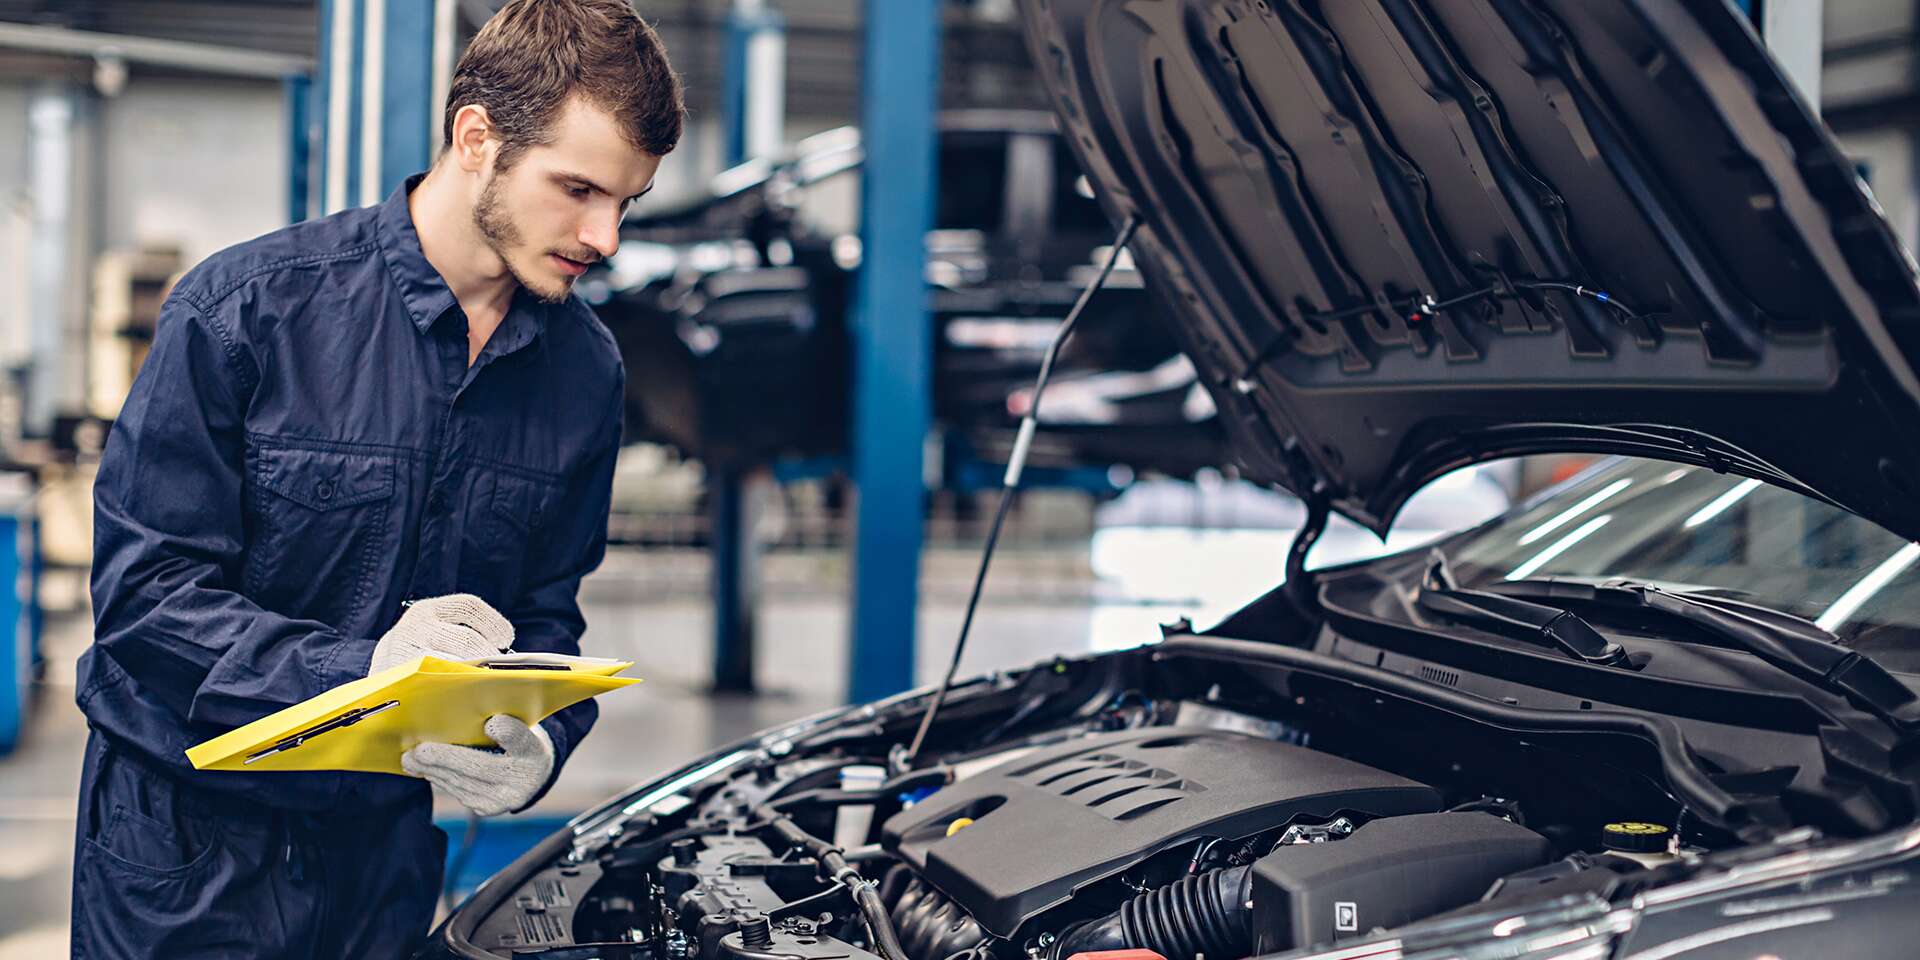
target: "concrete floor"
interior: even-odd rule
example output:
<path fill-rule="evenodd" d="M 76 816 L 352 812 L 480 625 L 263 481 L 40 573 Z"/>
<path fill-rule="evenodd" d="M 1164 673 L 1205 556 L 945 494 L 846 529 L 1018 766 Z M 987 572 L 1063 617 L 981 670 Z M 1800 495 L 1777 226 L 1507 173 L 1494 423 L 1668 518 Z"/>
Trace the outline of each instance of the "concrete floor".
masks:
<path fill-rule="evenodd" d="M 658 556 L 617 553 L 582 589 L 590 630 L 586 645 L 588 654 L 633 659 L 646 684 L 605 697 L 597 729 L 577 750 L 554 788 L 527 816 L 566 817 L 713 745 L 841 703 L 848 655 L 844 574 L 817 563 L 812 575 L 782 575 L 763 603 L 757 696 L 711 696 L 705 688 L 711 655 L 711 610 L 704 596 L 687 589 L 661 591 L 658 584 L 675 579 Z M 0 960 L 65 956 L 74 809 L 85 724 L 72 702 L 73 662 L 90 638 L 90 619 L 82 613 L 51 619 L 45 645 L 49 669 L 20 748 L 0 761 Z M 997 563 L 994 582 L 1005 588 L 981 608 L 962 675 L 1068 652 L 1136 644 L 1157 638 L 1156 624 L 1195 610 L 1190 603 L 1157 604 L 1135 597 L 1100 600 L 1089 597 L 1086 551 L 1010 554 Z M 918 675 L 922 683 L 936 681 L 950 652 L 972 566 L 957 556 L 928 558 L 918 645 Z"/>

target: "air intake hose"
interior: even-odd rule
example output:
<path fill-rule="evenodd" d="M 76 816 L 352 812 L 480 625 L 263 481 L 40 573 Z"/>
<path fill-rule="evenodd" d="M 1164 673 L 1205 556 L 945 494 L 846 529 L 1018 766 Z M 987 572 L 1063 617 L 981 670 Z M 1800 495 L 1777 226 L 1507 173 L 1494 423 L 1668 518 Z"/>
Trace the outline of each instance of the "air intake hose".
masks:
<path fill-rule="evenodd" d="M 1127 902 L 1116 913 L 1069 928 L 1053 948 L 1053 960 L 1062 960 L 1077 953 L 1146 947 L 1171 960 L 1189 960 L 1202 952 L 1211 960 L 1232 960 L 1250 955 L 1252 939 L 1251 866 L 1210 869 L 1140 895 Z"/>

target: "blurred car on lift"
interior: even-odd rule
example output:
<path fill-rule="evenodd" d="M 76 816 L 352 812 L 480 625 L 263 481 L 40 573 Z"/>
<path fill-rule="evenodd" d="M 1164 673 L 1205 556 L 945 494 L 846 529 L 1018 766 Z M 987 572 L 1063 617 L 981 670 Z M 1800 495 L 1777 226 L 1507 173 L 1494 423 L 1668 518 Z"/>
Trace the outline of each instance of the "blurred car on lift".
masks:
<path fill-rule="evenodd" d="M 708 194 L 669 210 L 631 219 L 624 227 L 621 252 L 581 287 L 619 341 L 628 366 L 629 440 L 663 442 L 712 465 L 746 466 L 846 453 L 852 281 L 860 262 L 859 220 L 861 147 L 858 129 L 841 127 L 804 140 L 785 158 L 744 163 L 715 176 Z M 1005 459 L 1030 381 L 1054 329 L 1106 253 L 1112 231 L 1048 113 L 956 110 L 938 117 L 939 183 L 925 269 L 934 326 L 932 417 L 946 438 L 947 486 L 970 486 L 966 464 Z M 1064 357 L 1033 462 L 1038 466 L 1114 465 L 1181 476 L 1228 459 L 1208 398 L 1129 266 L 1122 266 L 1093 305 Z"/>
<path fill-rule="evenodd" d="M 1200 634 L 1175 625 L 1158 644 L 981 675 L 954 687 L 850 706 L 741 740 L 643 782 L 553 834 L 483 886 L 434 936 L 430 956 L 744 960 L 1058 960 L 1115 950 L 1150 959 L 1909 957 L 1920 930 L 1920 277 L 1850 165 L 1732 4 L 1680 0 L 1289 3 L 1048 1 L 1021 5 L 1030 50 L 1108 213 L 1140 224 L 1133 248 L 1252 479 L 1292 489 L 1309 507 L 1278 587 Z M 1383 534 L 1415 492 L 1465 464 L 1551 451 L 1616 457 L 1486 522 L 1394 555 L 1309 571 L 1304 560 L 1330 510 Z"/>

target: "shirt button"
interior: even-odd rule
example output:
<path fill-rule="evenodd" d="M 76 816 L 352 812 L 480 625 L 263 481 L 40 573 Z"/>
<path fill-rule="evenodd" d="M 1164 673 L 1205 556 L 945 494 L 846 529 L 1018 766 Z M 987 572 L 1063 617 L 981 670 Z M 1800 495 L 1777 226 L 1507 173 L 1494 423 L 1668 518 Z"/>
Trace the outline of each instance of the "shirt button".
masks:
<path fill-rule="evenodd" d="M 316 494 L 319 499 L 323 501 L 330 500 L 335 491 L 334 483 L 326 480 L 320 480 L 316 485 Z"/>

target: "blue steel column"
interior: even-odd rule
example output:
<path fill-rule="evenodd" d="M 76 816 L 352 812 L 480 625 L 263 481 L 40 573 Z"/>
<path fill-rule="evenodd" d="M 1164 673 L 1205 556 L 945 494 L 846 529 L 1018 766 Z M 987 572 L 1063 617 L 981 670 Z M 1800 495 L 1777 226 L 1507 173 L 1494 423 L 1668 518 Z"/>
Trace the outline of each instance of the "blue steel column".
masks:
<path fill-rule="evenodd" d="M 779 120 L 784 111 L 784 71 L 777 62 L 755 64 L 755 46 L 765 40 L 773 42 L 777 61 L 784 56 L 785 16 L 765 6 L 766 0 L 736 0 L 726 21 L 724 69 L 721 101 L 725 123 L 724 161 L 729 167 L 779 147 Z M 772 122 L 773 126 L 755 130 L 755 121 Z M 754 87 L 764 85 L 763 97 L 756 100 Z M 760 66 L 770 67 L 766 76 L 755 75 Z"/>
<path fill-rule="evenodd" d="M 746 478 L 741 468 L 707 463 L 705 478 L 708 502 L 710 569 L 709 584 L 713 610 L 713 691 L 746 694 L 754 690 L 755 598 L 749 594 L 749 585 L 757 581 L 748 567 L 755 561 L 753 531 L 745 520 Z M 731 12 L 727 24 L 721 105 L 725 132 L 723 166 L 730 168 L 745 160 L 746 131 L 747 45 L 751 36 L 738 11 Z"/>
<path fill-rule="evenodd" d="M 889 695 L 912 685 L 924 511 L 923 448 L 930 420 L 931 330 L 923 278 L 925 236 L 931 224 L 936 159 L 934 118 L 938 100 L 940 13 L 938 0 L 866 0 L 861 130 L 865 147 L 862 186 L 862 265 L 856 293 L 853 470 L 858 490 L 852 590 L 853 609 L 849 699 L 858 702 Z"/>
<path fill-rule="evenodd" d="M 710 583 L 714 612 L 713 688 L 716 692 L 749 693 L 754 689 L 754 659 L 756 631 L 758 544 L 755 539 L 753 513 L 749 509 L 749 478 L 741 468 L 709 466 L 707 475 L 711 566 Z"/>
<path fill-rule="evenodd" d="M 340 210 L 360 206 L 363 144 L 367 132 L 364 127 L 363 90 L 365 79 L 366 0 L 333 0 L 333 6 L 349 6 L 352 11 L 351 29 L 333 41 L 346 46 L 349 67 L 345 81 L 347 94 L 345 99 L 347 112 L 344 128 L 338 132 L 345 145 L 345 157 L 339 161 L 346 180 L 345 194 L 339 197 Z M 335 158 L 329 156 L 324 165 L 330 170 Z M 322 70 L 331 70 L 330 65 Z"/>
<path fill-rule="evenodd" d="M 288 223 L 295 223 L 305 220 L 311 215 L 310 199 L 312 190 L 314 135 L 313 123 L 314 87 L 308 75 L 292 75 L 283 81 L 288 130 L 288 150 L 289 172 L 287 185 Z"/>
<path fill-rule="evenodd" d="M 331 127 L 332 67 L 332 52 L 335 41 L 332 26 L 334 22 L 333 8 L 337 2 L 352 2 L 352 0 L 318 0 L 317 11 L 318 40 L 314 71 L 308 80 L 311 87 L 309 101 L 311 134 L 306 161 L 306 178 L 310 191 L 307 207 L 299 219 L 329 214 L 327 166 L 331 139 L 335 134 Z"/>
<path fill-rule="evenodd" d="M 10 752 L 18 742 L 23 727 L 32 676 L 32 647 L 20 594 L 21 558 L 21 516 L 13 512 L 22 508 L 15 504 L 0 514 L 0 756 Z"/>
<path fill-rule="evenodd" d="M 433 80 L 434 4 L 425 0 L 386 0 L 384 11 L 384 63 L 379 196 L 383 198 L 399 186 L 408 175 L 426 170 L 431 160 L 433 123 Z"/>
<path fill-rule="evenodd" d="M 321 36 L 310 102 L 320 134 L 313 140 L 311 158 L 320 214 L 383 199 L 408 175 L 425 169 L 430 162 L 433 137 L 433 90 L 434 3 L 424 0 L 321 0 L 317 11 Z M 294 84 L 289 81 L 289 110 L 299 110 L 292 102 Z M 365 147 L 369 138 L 375 138 L 371 160 Z M 336 77 L 336 62 L 345 68 L 345 78 Z M 336 94 L 344 94 L 344 105 L 331 101 Z M 343 189 L 327 188 L 335 182 Z"/>
<path fill-rule="evenodd" d="M 708 464 L 707 483 L 711 563 L 710 586 L 714 612 L 713 686 L 716 691 L 745 693 L 753 691 L 757 620 L 760 550 L 756 537 L 755 485 L 764 482 L 742 467 Z M 760 78 L 754 76 L 753 43 L 764 35 L 784 32 L 784 18 L 756 2 L 736 3 L 727 22 L 723 99 L 726 167 L 746 161 L 755 150 L 770 151 L 777 143 L 755 143 L 756 135 L 750 128 L 757 110 L 782 111 L 780 102 L 754 104 L 751 92 Z"/>

